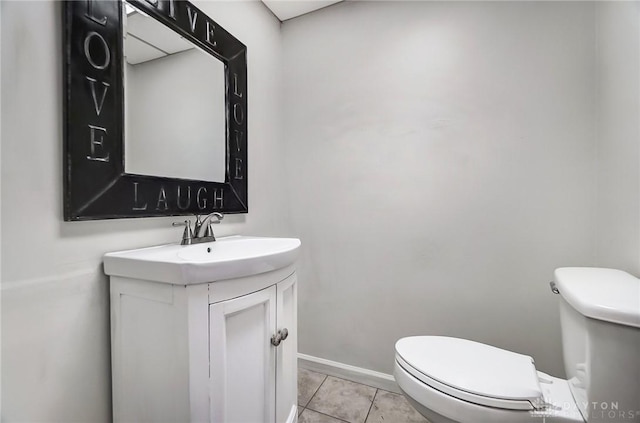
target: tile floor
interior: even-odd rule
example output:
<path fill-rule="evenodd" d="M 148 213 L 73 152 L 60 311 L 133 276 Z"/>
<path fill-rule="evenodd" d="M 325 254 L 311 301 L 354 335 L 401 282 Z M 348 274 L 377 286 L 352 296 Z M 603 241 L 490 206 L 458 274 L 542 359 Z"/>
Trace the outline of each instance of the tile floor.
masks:
<path fill-rule="evenodd" d="M 298 368 L 298 401 L 299 423 L 429 423 L 407 401 L 404 396 L 365 385 L 311 371 L 303 368 Z"/>

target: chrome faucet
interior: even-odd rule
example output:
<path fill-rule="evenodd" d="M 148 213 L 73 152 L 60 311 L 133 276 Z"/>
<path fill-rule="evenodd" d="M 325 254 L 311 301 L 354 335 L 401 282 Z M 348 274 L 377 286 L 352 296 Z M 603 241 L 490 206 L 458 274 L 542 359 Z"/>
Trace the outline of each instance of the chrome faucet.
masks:
<path fill-rule="evenodd" d="M 186 226 L 182 236 L 181 245 L 188 245 L 206 242 L 210 242 L 216 241 L 211 224 L 219 224 L 224 217 L 224 215 L 218 212 L 213 212 L 201 219 L 201 215 L 195 215 L 196 219 L 194 230 L 191 230 L 191 223 L 188 219 L 183 222 L 176 222 L 172 223 L 172 226 Z M 211 220 L 215 217 L 215 221 Z"/>
<path fill-rule="evenodd" d="M 196 219 L 194 231 L 194 239 L 211 238 L 199 242 L 211 241 L 215 241 L 215 237 L 211 225 L 214 224 L 219 224 L 224 217 L 221 213 L 217 212 L 213 212 L 206 216 L 201 220 L 199 215 L 196 215 Z M 213 218 L 216 218 L 216 221 L 212 221 Z"/>

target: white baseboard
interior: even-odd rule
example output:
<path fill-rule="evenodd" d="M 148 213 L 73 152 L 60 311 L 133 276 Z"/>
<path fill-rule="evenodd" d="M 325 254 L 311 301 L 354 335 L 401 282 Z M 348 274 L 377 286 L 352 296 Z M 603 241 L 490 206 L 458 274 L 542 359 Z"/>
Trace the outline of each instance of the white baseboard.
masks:
<path fill-rule="evenodd" d="M 355 382 L 365 384 L 373 387 L 400 394 L 401 392 L 393 376 L 391 375 L 341 363 L 321 358 L 299 353 L 298 356 L 298 365 L 303 368 L 328 375 L 345 379 Z"/>

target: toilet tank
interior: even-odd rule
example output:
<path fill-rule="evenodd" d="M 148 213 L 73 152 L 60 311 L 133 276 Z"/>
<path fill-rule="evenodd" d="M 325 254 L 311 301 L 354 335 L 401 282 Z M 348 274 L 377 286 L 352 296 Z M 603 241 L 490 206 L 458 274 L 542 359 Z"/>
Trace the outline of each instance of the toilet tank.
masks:
<path fill-rule="evenodd" d="M 560 312 L 565 370 L 576 405 L 587 422 L 640 422 L 640 280 L 624 271 L 599 268 L 560 268 L 555 271 L 555 280 L 561 296 Z"/>

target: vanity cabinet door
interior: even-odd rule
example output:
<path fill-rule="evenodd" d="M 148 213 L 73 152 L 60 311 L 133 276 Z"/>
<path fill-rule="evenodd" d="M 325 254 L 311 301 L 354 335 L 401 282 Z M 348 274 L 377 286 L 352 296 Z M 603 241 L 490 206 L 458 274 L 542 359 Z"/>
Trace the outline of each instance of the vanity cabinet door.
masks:
<path fill-rule="evenodd" d="M 281 423 L 292 423 L 297 421 L 297 282 L 296 275 L 294 274 L 285 280 L 277 284 L 277 331 L 287 329 L 288 335 L 277 348 L 276 379 L 276 422 Z"/>
<path fill-rule="evenodd" d="M 275 417 L 276 385 L 276 349 L 271 344 L 271 337 L 276 331 L 276 285 L 235 299 L 209 305 L 210 393 L 211 421 L 217 423 L 274 422 Z"/>

